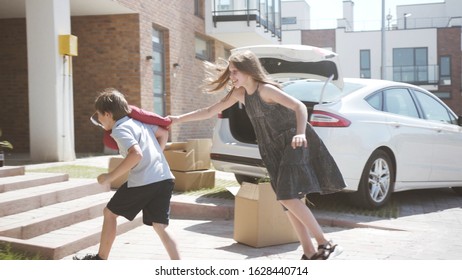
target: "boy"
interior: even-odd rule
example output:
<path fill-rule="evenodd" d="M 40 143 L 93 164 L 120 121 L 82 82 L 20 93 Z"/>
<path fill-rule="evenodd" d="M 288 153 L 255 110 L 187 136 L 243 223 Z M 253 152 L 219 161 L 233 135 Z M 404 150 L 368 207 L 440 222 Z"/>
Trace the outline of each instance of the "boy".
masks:
<path fill-rule="evenodd" d="M 74 256 L 76 260 L 94 260 L 107 259 L 116 236 L 117 217 L 122 216 L 132 221 L 139 212 L 143 210 L 143 223 L 153 227 L 160 238 L 170 258 L 175 260 L 180 258 L 176 243 L 166 229 L 169 222 L 169 212 L 171 195 L 174 185 L 174 177 L 162 152 L 167 142 L 168 131 L 157 126 L 143 123 L 127 117 L 131 109 L 122 94 L 115 89 L 109 88 L 100 93 L 95 102 L 95 106 L 98 122 L 106 131 L 112 130 L 111 136 L 116 142 L 120 153 L 124 158 L 120 165 L 109 173 L 100 174 L 97 179 L 100 184 L 108 184 L 115 179 L 129 171 L 128 181 L 119 188 L 109 202 L 103 212 L 104 218 L 98 254 L 88 254 L 82 258 Z"/>

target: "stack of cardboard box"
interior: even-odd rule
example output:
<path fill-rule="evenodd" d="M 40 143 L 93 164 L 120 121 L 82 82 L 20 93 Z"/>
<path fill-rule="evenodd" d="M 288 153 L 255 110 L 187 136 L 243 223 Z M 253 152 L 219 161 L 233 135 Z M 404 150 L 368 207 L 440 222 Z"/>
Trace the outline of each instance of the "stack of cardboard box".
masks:
<path fill-rule="evenodd" d="M 184 191 L 195 190 L 205 188 L 213 188 L 215 184 L 215 171 L 210 169 L 211 165 L 210 156 L 211 145 L 212 145 L 211 139 L 192 139 L 185 142 L 178 142 L 168 143 L 164 151 L 164 154 L 175 177 L 175 190 L 180 191 Z"/>
<path fill-rule="evenodd" d="M 193 139 L 186 142 L 178 142 L 168 143 L 164 151 L 165 156 L 172 172 L 175 177 L 175 190 L 182 191 L 195 190 L 203 188 L 213 188 L 215 185 L 215 171 L 210 169 L 211 165 L 210 156 L 211 145 L 212 145 L 211 139 Z M 111 189 L 118 189 L 128 178 L 128 172 L 122 176 L 121 176 L 111 183 Z M 123 159 L 121 156 L 116 156 L 109 159 L 109 172 L 115 169 L 120 164 Z"/>

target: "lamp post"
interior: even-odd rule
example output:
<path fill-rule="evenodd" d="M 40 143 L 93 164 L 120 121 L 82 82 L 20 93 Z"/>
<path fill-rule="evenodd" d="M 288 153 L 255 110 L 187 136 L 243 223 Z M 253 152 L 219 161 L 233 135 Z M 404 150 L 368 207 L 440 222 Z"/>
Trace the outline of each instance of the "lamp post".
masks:
<path fill-rule="evenodd" d="M 385 0 L 382 0 L 382 7 L 381 11 L 382 17 L 381 36 L 381 79 L 385 80 L 386 78 L 386 71 L 385 67 L 386 63 L 386 48 L 385 19 L 386 19 L 385 12 Z"/>
<path fill-rule="evenodd" d="M 404 13 L 404 29 L 407 29 L 407 18 L 411 16 L 413 14 L 409 13 Z"/>
<path fill-rule="evenodd" d="M 390 13 L 386 16 L 386 20 L 388 21 L 388 30 L 391 30 L 391 24 L 390 26 L 392 18 L 391 12 L 388 12 Z"/>

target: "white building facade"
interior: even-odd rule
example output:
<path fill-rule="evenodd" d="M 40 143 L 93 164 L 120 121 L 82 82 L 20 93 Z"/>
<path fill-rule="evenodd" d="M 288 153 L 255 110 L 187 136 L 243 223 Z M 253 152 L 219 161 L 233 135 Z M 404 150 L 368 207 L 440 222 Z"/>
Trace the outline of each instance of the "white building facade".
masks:
<path fill-rule="evenodd" d="M 452 0 L 447 0 L 443 3 L 406 5 L 397 7 L 398 18 L 391 25 L 384 24 L 382 30 L 370 31 L 356 31 L 346 28 L 344 24 L 335 29 L 319 30 L 306 30 L 302 32 L 302 43 L 308 45 L 312 45 L 329 49 L 338 52 L 344 77 L 354 77 L 384 79 L 405 82 L 418 85 L 434 93 L 442 99 L 458 114 L 462 114 L 461 83 L 462 42 L 461 37 L 462 1 Z M 355 5 L 350 5 L 352 1 L 344 1 L 344 11 L 346 20 L 352 14 L 350 8 Z"/>

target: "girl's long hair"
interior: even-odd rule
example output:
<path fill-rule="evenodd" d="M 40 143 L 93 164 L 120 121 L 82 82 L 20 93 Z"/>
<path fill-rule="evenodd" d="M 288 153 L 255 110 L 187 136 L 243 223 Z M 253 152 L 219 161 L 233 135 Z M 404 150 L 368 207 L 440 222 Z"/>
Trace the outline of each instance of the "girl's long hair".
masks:
<path fill-rule="evenodd" d="M 233 92 L 234 88 L 230 79 L 229 64 L 233 64 L 239 71 L 250 76 L 259 83 L 270 84 L 280 88 L 280 85 L 270 79 L 267 73 L 261 64 L 257 56 L 252 52 L 248 50 L 244 50 L 232 54 L 227 61 L 220 59 L 215 63 L 206 62 L 205 65 L 206 72 L 205 89 L 208 93 L 224 90 L 228 91 L 223 100 L 227 100 Z"/>

